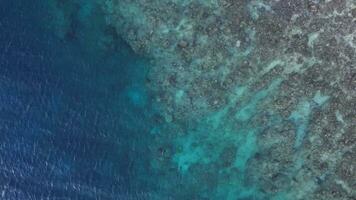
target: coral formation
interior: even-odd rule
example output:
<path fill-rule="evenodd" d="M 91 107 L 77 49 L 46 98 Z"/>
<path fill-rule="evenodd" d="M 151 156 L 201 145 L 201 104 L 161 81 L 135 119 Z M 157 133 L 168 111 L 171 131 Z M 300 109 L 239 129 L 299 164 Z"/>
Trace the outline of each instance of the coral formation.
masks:
<path fill-rule="evenodd" d="M 106 16 L 106 23 L 128 42 L 134 51 L 151 59 L 152 66 L 146 79 L 149 92 L 154 101 L 157 114 L 152 115 L 157 125 L 151 130 L 152 144 L 148 153 L 151 161 L 150 173 L 157 174 L 158 199 L 284 199 L 343 200 L 356 198 L 355 166 L 356 110 L 356 5 L 353 0 L 296 1 L 292 0 L 211 0 L 207 1 L 171 0 L 103 0 L 99 1 Z M 141 99 L 133 90 L 131 97 L 135 103 L 140 104 Z"/>

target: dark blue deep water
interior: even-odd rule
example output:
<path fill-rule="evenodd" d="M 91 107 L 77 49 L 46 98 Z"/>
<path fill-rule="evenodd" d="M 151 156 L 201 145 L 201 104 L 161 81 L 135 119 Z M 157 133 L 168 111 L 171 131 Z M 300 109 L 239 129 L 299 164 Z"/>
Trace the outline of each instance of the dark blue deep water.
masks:
<path fill-rule="evenodd" d="M 44 24 L 50 20 L 50 13 L 46 13 L 46 5 L 36 1 L 0 0 L 0 199 L 10 200 L 47 199 L 143 199 L 147 186 L 138 180 L 145 171 L 145 162 L 144 155 L 147 140 L 141 140 L 144 132 L 148 130 L 150 125 L 146 121 L 146 115 L 149 111 L 149 100 L 143 86 L 146 64 L 145 60 L 131 51 L 127 44 L 116 37 L 114 47 L 109 50 L 100 50 L 94 45 L 80 41 L 80 23 L 73 22 L 71 32 L 64 38 L 59 37 Z M 100 37 L 100 33 L 92 32 L 95 36 Z"/>

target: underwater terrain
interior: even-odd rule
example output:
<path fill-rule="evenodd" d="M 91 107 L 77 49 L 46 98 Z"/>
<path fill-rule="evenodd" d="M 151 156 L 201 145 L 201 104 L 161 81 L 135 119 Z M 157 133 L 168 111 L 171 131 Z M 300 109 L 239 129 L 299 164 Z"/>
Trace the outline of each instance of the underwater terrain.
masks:
<path fill-rule="evenodd" d="M 72 199 L 89 200 L 276 200 L 356 200 L 356 2 L 352 0 L 33 0 L 2 0 L 0 4 L 0 200 Z"/>

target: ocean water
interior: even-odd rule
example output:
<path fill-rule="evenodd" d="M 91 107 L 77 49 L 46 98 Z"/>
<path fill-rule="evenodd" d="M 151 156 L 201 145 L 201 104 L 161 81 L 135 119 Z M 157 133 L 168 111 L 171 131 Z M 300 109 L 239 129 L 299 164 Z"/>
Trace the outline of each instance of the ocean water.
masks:
<path fill-rule="evenodd" d="M 184 0 L 12 0 L 2 0 L 0 4 L 0 200 L 56 199 L 163 200 L 355 200 L 355 112 L 355 28 L 348 25 L 355 22 L 356 9 L 353 0 L 303 2 L 263 0 L 250 1 Z"/>
<path fill-rule="evenodd" d="M 69 30 L 55 30 L 53 23 L 58 23 L 54 11 L 49 9 L 49 1 L 15 1 L 0 1 L 0 151 L 0 199 L 9 200 L 52 199 L 146 199 L 148 187 L 144 182 L 138 182 L 137 178 L 147 164 L 144 155 L 147 140 L 142 140 L 149 126 L 145 117 L 149 110 L 149 99 L 143 86 L 147 63 L 144 58 L 134 53 L 127 44 L 118 37 L 111 35 L 114 40 L 110 43 L 114 46 L 104 50 L 89 39 L 83 40 L 81 36 L 100 40 L 103 33 L 91 29 L 83 24 L 75 17 L 69 18 L 72 32 L 61 38 L 60 32 Z"/>

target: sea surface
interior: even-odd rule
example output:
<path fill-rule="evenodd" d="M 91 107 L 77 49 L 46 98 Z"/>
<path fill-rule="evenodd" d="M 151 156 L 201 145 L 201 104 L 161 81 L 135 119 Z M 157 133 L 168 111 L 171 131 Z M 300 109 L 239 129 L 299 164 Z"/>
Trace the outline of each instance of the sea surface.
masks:
<path fill-rule="evenodd" d="M 137 180 L 138 172 L 144 169 L 134 169 L 138 166 L 145 166 L 144 147 L 144 133 L 149 127 L 145 119 L 145 113 L 149 113 L 149 101 L 143 86 L 147 63 L 143 57 L 137 55 L 118 37 L 111 43 L 114 47 L 104 50 L 94 43 L 100 39 L 101 34 L 73 19 L 70 30 L 63 38 L 52 27 L 54 20 L 52 11 L 48 9 L 48 1 L 1 0 L 0 5 L 0 199 L 7 200 L 51 199 L 147 199 L 147 186 Z M 82 37 L 94 37 L 83 41 Z"/>

